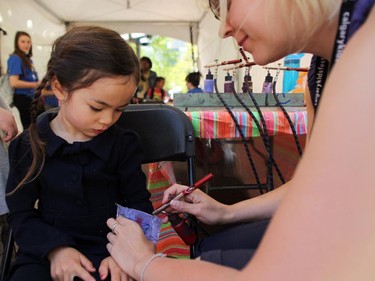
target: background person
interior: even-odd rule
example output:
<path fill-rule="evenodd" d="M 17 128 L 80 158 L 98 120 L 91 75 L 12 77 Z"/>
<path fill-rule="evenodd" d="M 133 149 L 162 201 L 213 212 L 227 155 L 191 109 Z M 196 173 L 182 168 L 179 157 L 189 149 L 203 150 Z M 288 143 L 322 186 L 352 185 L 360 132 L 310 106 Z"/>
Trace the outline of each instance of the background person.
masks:
<path fill-rule="evenodd" d="M 9 221 L 14 233 L 14 237 L 19 249 L 15 263 L 11 270 L 10 281 L 25 280 L 33 281 L 70 280 L 76 277 L 86 281 L 103 280 L 128 280 L 106 250 L 107 218 L 116 215 L 116 203 L 131 208 L 151 213 L 153 209 L 150 199 L 150 194 L 146 188 L 146 178 L 141 168 L 144 153 L 137 135 L 114 125 L 133 96 L 139 80 L 139 64 L 135 53 L 119 34 L 111 30 L 93 26 L 74 27 L 55 41 L 48 64 L 46 75 L 36 93 L 32 104 L 30 129 L 25 131 L 12 142 L 9 147 L 10 168 L 6 199 L 9 209 Z M 52 90 L 59 101 L 60 107 L 58 113 L 46 113 L 37 120 L 42 103 L 41 94 L 46 85 L 50 85 Z M 100 46 L 99 50 L 91 46 Z M 34 207 L 37 201 L 38 208 Z"/>
<path fill-rule="evenodd" d="M 8 208 L 5 201 L 5 192 L 9 169 L 9 164 L 7 147 L 7 143 L 13 139 L 17 135 L 18 131 L 17 125 L 15 119 L 12 114 L 5 100 L 0 96 L 0 168 L 1 166 L 0 173 L 0 232 L 1 240 L 3 247 L 6 240 L 8 225 L 6 218 L 6 214 L 8 213 Z"/>
<path fill-rule="evenodd" d="M 157 78 L 157 74 L 156 72 L 151 70 L 152 66 L 152 62 L 150 58 L 145 56 L 140 59 L 140 61 L 141 77 L 138 86 L 136 96 L 136 103 L 140 103 L 147 97 L 147 93 L 150 88 L 154 86 L 156 78 Z"/>
<path fill-rule="evenodd" d="M 166 97 L 166 92 L 163 88 L 165 84 L 165 78 L 163 77 L 158 77 L 155 79 L 155 83 L 147 92 L 146 98 L 147 100 L 158 101 L 164 102 L 164 98 Z"/>
<path fill-rule="evenodd" d="M 201 76 L 202 76 L 200 72 L 192 72 L 188 74 L 185 79 L 187 88 L 188 89 L 187 93 L 203 93 L 203 90 L 199 87 L 200 81 Z"/>
<path fill-rule="evenodd" d="M 15 36 L 14 51 L 10 56 L 7 62 L 10 84 L 14 89 L 13 104 L 19 111 L 23 129 L 27 129 L 29 127 L 31 118 L 30 113 L 31 104 L 36 88 L 38 85 L 38 75 L 34 68 L 31 58 L 33 54 L 32 51 L 32 44 L 30 35 L 23 31 L 18 31 Z"/>
<path fill-rule="evenodd" d="M 368 124 L 364 124 L 363 120 L 371 120 L 375 102 L 371 85 L 372 78 L 369 61 L 375 60 L 373 49 L 375 45 L 375 14 L 373 0 L 357 0 L 351 11 L 352 15 L 348 29 L 347 46 L 340 56 L 335 54 L 342 49 L 335 47 L 336 35 L 342 36 L 340 24 L 341 14 L 347 15 L 346 4 L 353 1 L 329 0 L 311 1 L 259 0 L 217 1 L 209 0 L 211 7 L 217 17 L 221 19 L 220 35 L 224 37 L 232 36 L 244 49 L 252 54 L 257 64 L 265 65 L 297 52 L 311 53 L 329 62 L 332 70 L 327 78 L 309 144 L 288 188 L 281 188 L 253 200 L 253 204 L 240 202 L 230 209 L 210 202 L 211 198 L 196 190 L 185 198 L 193 204 L 188 205 L 178 202 L 171 203 L 173 208 L 195 214 L 202 222 L 205 218 L 213 223 L 247 221 L 252 218 L 262 218 L 275 214 L 254 256 L 248 264 L 240 271 L 202 261 L 163 259 L 153 255 L 152 244 L 135 234 L 136 230 L 140 233 L 138 225 L 121 217 L 115 234 L 108 233 L 108 249 L 121 268 L 136 279 L 143 277 L 143 281 L 154 280 L 277 280 L 371 280 L 375 278 L 372 261 L 375 255 L 375 248 L 368 246 L 375 244 L 375 225 L 371 223 L 375 207 L 373 203 L 375 192 L 373 185 L 375 177 L 371 158 L 375 156 L 372 141 L 368 138 L 360 138 L 359 149 L 352 149 L 347 134 L 349 129 L 355 127 L 360 136 L 368 134 Z M 355 108 L 362 113 L 346 119 L 348 110 Z M 312 69 L 311 78 L 321 77 Z M 175 185 L 167 193 L 182 189 Z M 108 219 L 107 226 L 113 225 L 115 219 Z M 223 219 L 212 216 L 217 210 Z M 370 138 L 375 137 L 372 131 Z"/>

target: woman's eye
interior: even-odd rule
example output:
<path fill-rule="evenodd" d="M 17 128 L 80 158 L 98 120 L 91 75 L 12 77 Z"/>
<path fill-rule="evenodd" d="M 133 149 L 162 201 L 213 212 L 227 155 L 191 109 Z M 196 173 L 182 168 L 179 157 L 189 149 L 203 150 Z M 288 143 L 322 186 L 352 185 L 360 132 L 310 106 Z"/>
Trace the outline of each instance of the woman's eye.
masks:
<path fill-rule="evenodd" d="M 93 111 L 98 112 L 102 110 L 103 109 L 96 108 L 92 106 L 90 106 L 90 107 Z"/>

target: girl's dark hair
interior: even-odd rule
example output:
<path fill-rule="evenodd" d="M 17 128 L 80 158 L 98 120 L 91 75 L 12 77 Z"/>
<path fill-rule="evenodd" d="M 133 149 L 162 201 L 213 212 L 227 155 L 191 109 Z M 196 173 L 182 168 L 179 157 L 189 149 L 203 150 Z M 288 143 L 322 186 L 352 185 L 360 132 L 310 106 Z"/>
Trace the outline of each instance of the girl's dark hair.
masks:
<path fill-rule="evenodd" d="M 31 70 L 33 69 L 32 63 L 30 59 L 32 56 L 32 45 L 28 54 L 26 54 L 20 49 L 18 45 L 18 41 L 21 36 L 26 36 L 30 38 L 31 39 L 30 35 L 27 33 L 23 31 L 17 31 L 15 37 L 14 46 L 14 50 L 13 54 L 15 54 L 19 56 L 21 58 L 23 67 L 25 67 L 25 66 Z M 25 72 L 25 70 L 22 71 Z"/>
<path fill-rule="evenodd" d="M 200 82 L 200 77 L 202 76 L 200 72 L 191 72 L 193 73 L 189 73 L 186 77 L 185 80 L 186 82 L 190 82 L 194 87 L 198 87 L 198 86 Z"/>
<path fill-rule="evenodd" d="M 156 86 L 157 83 L 163 81 L 165 81 L 165 78 L 160 76 L 159 76 L 155 78 L 154 86 Z"/>
<path fill-rule="evenodd" d="M 45 86 L 51 83 L 51 78 L 56 77 L 64 90 L 69 94 L 68 98 L 73 91 L 88 87 L 99 79 L 104 78 L 120 76 L 133 76 L 135 84 L 138 84 L 140 76 L 140 68 L 139 61 L 133 50 L 117 32 L 105 28 L 94 26 L 82 26 L 72 28 L 56 40 L 52 47 L 51 55 L 47 67 L 47 71 L 45 76 L 36 90 L 31 109 L 31 123 L 29 128 L 31 149 L 33 154 L 33 159 L 29 170 L 16 189 L 26 183 L 35 179 L 39 174 L 43 167 L 45 159 L 45 144 L 38 134 L 36 123 L 38 115 L 43 112 L 43 104 L 41 98 L 41 93 Z"/>

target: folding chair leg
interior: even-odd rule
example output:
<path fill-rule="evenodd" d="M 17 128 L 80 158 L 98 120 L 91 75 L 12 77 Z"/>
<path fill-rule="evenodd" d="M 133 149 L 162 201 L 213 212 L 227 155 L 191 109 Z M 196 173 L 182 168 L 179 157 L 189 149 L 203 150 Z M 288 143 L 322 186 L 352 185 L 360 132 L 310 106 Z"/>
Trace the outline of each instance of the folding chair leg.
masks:
<path fill-rule="evenodd" d="M 1 266 L 1 270 L 0 281 L 3 281 L 5 277 L 8 273 L 10 268 L 12 257 L 13 250 L 14 246 L 14 241 L 12 231 L 12 230 L 9 226 L 7 233 L 6 241 L 4 245 L 3 258 L 2 256 Z"/>

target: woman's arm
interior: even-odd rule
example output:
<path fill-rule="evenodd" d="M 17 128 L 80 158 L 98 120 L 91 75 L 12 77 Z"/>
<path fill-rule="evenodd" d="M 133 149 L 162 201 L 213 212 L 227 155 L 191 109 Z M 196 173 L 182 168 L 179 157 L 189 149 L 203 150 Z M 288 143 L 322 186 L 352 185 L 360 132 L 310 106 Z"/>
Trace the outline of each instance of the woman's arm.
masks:
<path fill-rule="evenodd" d="M 223 224 L 245 222 L 273 217 L 272 216 L 286 193 L 289 183 L 286 184 L 260 196 L 245 200 L 232 205 L 226 205 L 219 202 L 212 198 L 208 195 L 199 190 L 196 190 L 192 193 L 186 196 L 185 201 L 176 201 L 172 200 L 171 205 L 172 208 L 180 212 L 184 212 L 192 214 L 199 220 L 207 224 Z M 188 187 L 176 184 L 164 191 L 163 203 L 167 202 L 170 195 L 175 195 Z"/>

